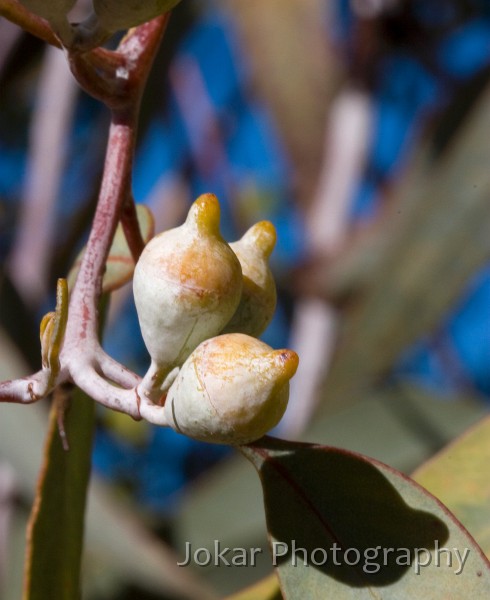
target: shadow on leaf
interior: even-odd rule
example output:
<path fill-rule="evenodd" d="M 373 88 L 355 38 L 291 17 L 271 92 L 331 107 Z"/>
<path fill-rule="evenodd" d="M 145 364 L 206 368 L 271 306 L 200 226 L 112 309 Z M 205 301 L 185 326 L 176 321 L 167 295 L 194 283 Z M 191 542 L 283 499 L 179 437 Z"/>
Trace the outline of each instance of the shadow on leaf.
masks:
<path fill-rule="evenodd" d="M 431 550 L 442 546 L 449 537 L 448 528 L 440 518 L 428 512 L 412 508 L 380 469 L 377 462 L 340 449 L 287 442 L 267 437 L 243 449 L 244 454 L 255 464 L 262 480 L 268 527 L 276 566 L 281 570 L 289 566 L 319 570 L 324 574 L 352 587 L 378 586 L 387 585 L 399 580 L 411 566 L 419 549 Z M 402 487 L 413 490 L 418 497 L 425 492 L 400 474 L 396 474 Z"/>

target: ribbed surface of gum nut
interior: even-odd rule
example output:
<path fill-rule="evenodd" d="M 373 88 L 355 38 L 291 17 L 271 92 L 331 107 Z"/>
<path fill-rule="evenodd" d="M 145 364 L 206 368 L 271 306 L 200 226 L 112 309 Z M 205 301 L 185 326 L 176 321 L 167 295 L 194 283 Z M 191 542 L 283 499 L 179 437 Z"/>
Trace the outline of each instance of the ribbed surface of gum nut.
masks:
<path fill-rule="evenodd" d="M 234 333 L 221 335 L 201 343 L 187 359 L 169 390 L 164 409 L 168 424 L 175 430 L 198 440 L 216 443 L 236 445 L 248 443 L 261 437 L 279 422 L 285 412 L 289 396 L 289 381 L 296 371 L 299 357 L 290 349 L 274 350 L 264 343 L 246 334 Z"/>
<path fill-rule="evenodd" d="M 268 221 L 261 221 L 250 228 L 239 241 L 230 244 L 241 264 L 243 276 L 243 285 L 241 299 L 236 311 L 225 327 L 223 333 L 241 332 L 257 338 L 266 329 L 274 314 L 277 298 L 275 281 L 269 266 L 269 258 L 274 248 L 276 241 L 276 231 L 272 223 Z"/>
<path fill-rule="evenodd" d="M 160 367 L 166 368 L 181 364 L 200 342 L 219 333 L 235 311 L 241 297 L 242 281 L 241 266 L 235 254 L 221 236 L 219 229 L 220 211 L 217 198 L 211 194 L 204 194 L 194 202 L 183 225 L 158 235 L 146 245 L 135 268 L 133 284 L 134 297 L 142 335 L 153 362 Z"/>

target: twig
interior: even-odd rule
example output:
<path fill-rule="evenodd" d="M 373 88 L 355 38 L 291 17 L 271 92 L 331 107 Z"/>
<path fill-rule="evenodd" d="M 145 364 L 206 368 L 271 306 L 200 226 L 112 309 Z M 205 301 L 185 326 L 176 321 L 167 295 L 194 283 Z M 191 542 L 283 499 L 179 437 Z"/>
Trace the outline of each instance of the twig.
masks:
<path fill-rule="evenodd" d="M 168 19 L 164 16 L 140 27 L 122 41 L 120 48 L 128 60 L 126 75 L 128 87 L 126 107 L 113 111 L 103 178 L 98 204 L 86 250 L 72 294 L 65 342 L 60 359 L 62 366 L 67 369 L 75 383 L 88 394 L 107 406 L 126 412 L 135 418 L 140 418 L 139 400 L 135 390 L 120 390 L 105 381 L 96 370 L 110 369 L 107 375 L 113 380 L 136 381 L 137 376 L 129 372 L 115 369 L 115 361 L 106 356 L 99 343 L 97 335 L 98 322 L 97 307 L 100 296 L 103 270 L 121 211 L 131 188 L 131 177 L 139 103 L 142 89 L 151 64 L 151 59 Z"/>
<path fill-rule="evenodd" d="M 30 376 L 18 379 L 0 382 L 0 401 L 7 402 L 29 404 L 38 401 L 47 395 L 50 391 L 48 384 L 49 378 L 49 373 L 43 369 Z"/>
<path fill-rule="evenodd" d="M 122 41 L 117 51 L 124 60 L 111 60 L 104 72 L 110 71 L 110 65 L 116 65 L 112 81 L 121 83 L 121 94 L 114 102 L 112 97 L 104 98 L 112 113 L 103 177 L 97 207 L 87 245 L 70 299 L 65 334 L 59 358 L 60 371 L 54 379 L 47 367 L 32 377 L 0 384 L 0 400 L 15 402 L 33 402 L 47 394 L 56 385 L 71 381 L 103 405 L 127 413 L 136 419 L 145 418 L 160 425 L 166 424 L 162 407 L 151 404 L 145 394 L 141 401 L 136 390 L 140 378 L 105 354 L 98 340 L 98 307 L 102 291 L 102 279 L 108 254 L 124 204 L 133 199 L 130 195 L 132 170 L 136 131 L 141 96 L 156 51 L 168 21 L 167 14 L 132 30 Z M 93 52 L 84 56 L 82 85 L 88 92 L 105 93 L 99 69 L 102 54 L 96 58 L 97 68 L 92 65 Z M 70 56 L 70 64 L 79 65 L 78 59 Z M 126 226 L 136 226 L 137 220 L 127 222 Z M 137 239 L 137 233 L 132 232 L 133 239 Z M 58 306 L 57 313 L 63 311 Z M 112 384 L 107 379 L 123 387 Z M 124 389 L 131 384 L 131 389 Z"/>

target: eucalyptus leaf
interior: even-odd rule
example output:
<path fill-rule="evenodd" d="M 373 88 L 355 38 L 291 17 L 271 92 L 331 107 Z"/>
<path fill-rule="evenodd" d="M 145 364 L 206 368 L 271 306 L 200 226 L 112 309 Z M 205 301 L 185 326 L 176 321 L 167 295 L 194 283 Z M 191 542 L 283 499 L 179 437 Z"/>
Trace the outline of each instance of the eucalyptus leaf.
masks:
<path fill-rule="evenodd" d="M 58 415 L 59 405 L 54 401 L 51 410 L 44 462 L 29 526 L 24 600 L 44 600 L 51 597 L 60 600 L 71 600 L 78 597 L 80 592 L 80 566 L 82 551 L 86 493 L 90 473 L 92 440 L 95 414 L 94 402 L 79 391 L 75 390 L 65 417 L 65 428 L 70 447 L 69 452 L 64 449 L 58 430 Z"/>
<path fill-rule="evenodd" d="M 263 486 L 266 515 L 274 565 L 276 566 L 285 600 L 335 598 L 339 600 L 366 598 L 409 600 L 420 598 L 438 600 L 445 597 L 457 598 L 486 599 L 490 588 L 490 564 L 471 536 L 449 511 L 424 489 L 404 475 L 378 461 L 347 451 L 331 447 L 289 442 L 267 437 L 241 449 L 258 471 Z"/>
<path fill-rule="evenodd" d="M 278 582 L 277 577 L 274 573 L 269 576 L 235 594 L 229 596 L 224 600 L 281 600 L 283 599 Z"/>
<path fill-rule="evenodd" d="M 114 32 L 134 27 L 150 20 L 172 9 L 181 0 L 94 0 L 93 5 L 101 27 L 108 31 Z"/>
<path fill-rule="evenodd" d="M 71 10 L 76 3 L 77 0 L 20 0 L 20 3 L 25 6 L 28 10 L 49 21 L 55 23 L 61 19 L 59 18 L 66 18 L 67 13 Z"/>
<path fill-rule="evenodd" d="M 64 39 L 68 39 L 70 27 L 68 22 L 67 15 L 76 3 L 77 0 L 20 0 L 20 3 L 25 6 L 28 10 L 45 19 L 49 22 L 55 32 L 59 34 Z"/>
<path fill-rule="evenodd" d="M 162 542 L 151 535 L 137 511 L 121 502 L 119 497 L 102 482 L 93 477 L 89 488 L 85 524 L 85 549 L 82 586 L 86 591 L 90 587 L 99 588 L 107 578 L 119 582 L 123 581 L 151 592 L 158 597 L 173 597 L 200 600 L 216 598 L 206 587 L 199 582 L 192 571 L 177 566 L 178 557 Z M 46 432 L 46 420 L 45 407 L 40 402 L 29 406 L 10 404 L 0 405 L 0 454 L 15 468 L 20 493 L 29 502 L 34 494 L 34 486 L 41 461 L 43 442 Z M 9 374 L 21 375 L 25 372 L 21 364 L 16 368 L 15 347 L 8 346 L 8 339 L 4 339 L 0 330 L 1 349 L 9 350 L 5 361 L 0 361 L 0 373 L 5 366 Z M 7 586 L 16 590 L 22 587 L 15 579 L 14 565 L 7 573 Z M 59 528 L 60 518 L 59 512 L 52 528 Z M 68 440 L 73 446 L 74 440 L 68 430 Z M 15 596 L 16 600 L 21 597 L 20 593 Z M 54 597 L 44 595 L 45 599 Z"/>
<path fill-rule="evenodd" d="M 434 494 L 462 521 L 478 542 L 483 551 L 490 558 L 490 416 L 481 421 L 419 468 L 413 475 L 414 479 Z"/>

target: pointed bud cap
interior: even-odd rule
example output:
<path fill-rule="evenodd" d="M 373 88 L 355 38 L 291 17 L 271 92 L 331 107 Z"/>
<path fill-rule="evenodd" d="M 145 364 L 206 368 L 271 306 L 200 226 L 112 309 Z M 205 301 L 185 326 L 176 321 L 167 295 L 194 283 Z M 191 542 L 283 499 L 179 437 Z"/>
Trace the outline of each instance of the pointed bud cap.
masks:
<path fill-rule="evenodd" d="M 264 331 L 272 319 L 276 306 L 277 296 L 274 278 L 269 266 L 269 258 L 274 248 L 277 236 L 274 225 L 268 221 L 261 221 L 252 226 L 241 239 L 229 245 L 240 260 L 243 276 L 242 295 L 237 310 L 224 329 L 223 333 L 238 332 L 257 337 Z"/>
<path fill-rule="evenodd" d="M 250 249 L 253 252 L 267 259 L 269 258 L 276 244 L 277 238 L 276 230 L 273 224 L 269 221 L 262 221 L 255 224 L 250 228 L 247 231 L 239 241 L 234 243 L 236 246 Z"/>
<path fill-rule="evenodd" d="M 214 194 L 208 193 L 200 195 L 193 203 L 188 213 L 185 223 L 187 227 L 195 228 L 200 234 L 209 235 L 222 239 L 219 228 L 220 224 L 220 206 L 217 198 Z"/>

